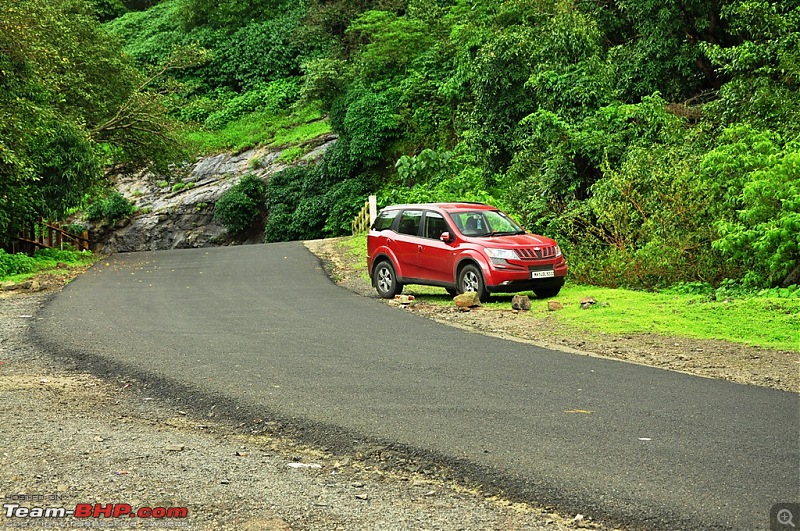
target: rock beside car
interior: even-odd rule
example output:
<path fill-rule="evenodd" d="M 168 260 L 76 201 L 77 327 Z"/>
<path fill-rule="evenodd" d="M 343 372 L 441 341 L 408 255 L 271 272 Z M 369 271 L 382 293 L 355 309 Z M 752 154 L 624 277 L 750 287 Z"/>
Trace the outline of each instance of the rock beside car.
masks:
<path fill-rule="evenodd" d="M 480 298 L 477 292 L 466 292 L 455 296 L 453 300 L 455 305 L 460 308 L 465 309 L 476 308 L 481 306 Z"/>

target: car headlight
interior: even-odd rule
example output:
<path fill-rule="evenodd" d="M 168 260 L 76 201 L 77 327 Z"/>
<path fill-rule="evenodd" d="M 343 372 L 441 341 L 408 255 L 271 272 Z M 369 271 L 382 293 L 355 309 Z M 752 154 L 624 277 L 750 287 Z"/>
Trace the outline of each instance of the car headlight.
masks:
<path fill-rule="evenodd" d="M 555 247 L 555 256 L 558 257 L 562 255 L 562 253 L 560 248 L 557 244 Z"/>
<path fill-rule="evenodd" d="M 519 258 L 514 251 L 505 249 L 500 249 L 486 248 L 485 251 L 487 255 L 491 258 L 506 259 L 514 259 Z"/>

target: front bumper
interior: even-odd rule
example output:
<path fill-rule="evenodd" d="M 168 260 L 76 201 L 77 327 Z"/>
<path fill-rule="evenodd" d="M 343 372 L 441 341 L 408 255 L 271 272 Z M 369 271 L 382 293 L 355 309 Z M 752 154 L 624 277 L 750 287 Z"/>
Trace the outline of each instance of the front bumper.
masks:
<path fill-rule="evenodd" d="M 499 264 L 492 262 L 488 271 L 484 271 L 486 285 L 486 289 L 491 292 L 510 293 L 538 289 L 554 288 L 563 286 L 568 270 L 566 261 L 562 258 L 554 263 L 525 263 L 507 262 Z M 553 277 L 532 278 L 532 272 L 543 270 L 553 270 Z"/>

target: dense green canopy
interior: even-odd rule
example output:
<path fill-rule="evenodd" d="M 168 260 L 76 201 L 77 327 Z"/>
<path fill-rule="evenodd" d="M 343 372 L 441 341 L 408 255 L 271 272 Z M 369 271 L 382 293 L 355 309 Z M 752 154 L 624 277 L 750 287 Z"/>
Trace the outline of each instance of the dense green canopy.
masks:
<path fill-rule="evenodd" d="M 800 266 L 800 0 L 502 0 L 494 3 L 471 0 L 224 0 L 162 0 L 148 8 L 123 14 L 115 2 L 95 2 L 139 72 L 168 74 L 150 87 L 169 92 L 167 113 L 193 129 L 226 133 L 252 113 L 273 113 L 276 117 L 318 106 L 340 139 L 319 165 L 296 167 L 274 177 L 267 187 L 267 240 L 278 240 L 342 234 L 368 193 L 377 191 L 380 203 L 453 199 L 491 201 L 511 212 L 529 229 L 557 237 L 567 252 L 575 279 L 612 285 L 654 287 L 680 282 L 721 282 L 728 278 L 754 287 L 798 283 Z M 144 95 L 141 74 L 136 74 L 78 0 L 32 3 L 44 16 L 59 20 L 58 31 L 37 32 L 10 0 L 0 0 L 9 15 L 1 18 L 6 39 L 0 50 L 3 74 L 2 127 L 0 200 L 30 212 L 74 203 L 69 194 L 46 192 L 72 181 L 80 191 L 98 175 L 99 153 L 113 154 L 118 161 L 143 163 L 148 153 L 102 126 Z M 178 51 L 189 58 L 180 69 L 165 69 Z M 4 207 L 1 233 L 10 223 Z"/>

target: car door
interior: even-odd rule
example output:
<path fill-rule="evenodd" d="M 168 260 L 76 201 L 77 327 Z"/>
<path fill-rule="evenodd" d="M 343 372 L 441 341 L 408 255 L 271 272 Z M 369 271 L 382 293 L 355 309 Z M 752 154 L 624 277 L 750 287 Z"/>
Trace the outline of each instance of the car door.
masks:
<path fill-rule="evenodd" d="M 397 227 L 397 232 L 393 240 L 390 245 L 398 262 L 398 268 L 401 270 L 396 273 L 405 279 L 412 278 L 421 278 L 418 266 L 418 257 L 420 240 L 422 239 L 419 235 L 422 224 L 423 210 L 412 209 L 402 211 Z"/>
<path fill-rule="evenodd" d="M 453 263 L 454 255 L 454 247 L 452 243 L 446 243 L 440 240 L 441 233 L 448 232 L 452 235 L 455 234 L 442 214 L 432 211 L 425 211 L 422 235 L 418 247 L 418 259 L 419 273 L 425 278 L 440 283 L 454 283 Z"/>

